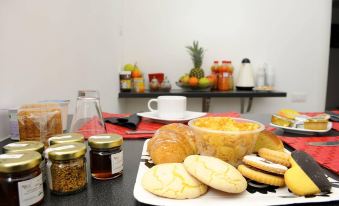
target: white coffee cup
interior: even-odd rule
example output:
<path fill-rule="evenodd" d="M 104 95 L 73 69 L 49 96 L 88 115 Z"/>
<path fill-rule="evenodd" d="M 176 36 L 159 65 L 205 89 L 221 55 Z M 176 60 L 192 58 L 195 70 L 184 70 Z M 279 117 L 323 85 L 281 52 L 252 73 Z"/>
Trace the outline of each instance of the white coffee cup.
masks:
<path fill-rule="evenodd" d="M 156 112 L 158 117 L 166 119 L 181 119 L 185 116 L 187 100 L 185 96 L 160 96 L 156 99 L 152 99 L 148 101 L 148 109 L 153 112 Z M 153 109 L 151 106 L 152 101 L 153 102 L 157 102 L 157 110 Z"/>

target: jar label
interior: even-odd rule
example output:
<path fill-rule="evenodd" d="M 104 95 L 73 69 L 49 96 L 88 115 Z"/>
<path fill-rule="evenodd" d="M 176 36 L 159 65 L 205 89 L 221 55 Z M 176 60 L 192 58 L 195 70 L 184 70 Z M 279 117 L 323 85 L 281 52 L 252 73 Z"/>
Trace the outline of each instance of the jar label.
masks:
<path fill-rule="evenodd" d="M 73 137 L 70 135 L 64 135 L 66 136 L 53 137 L 49 138 L 53 140 L 58 139 L 65 139 Z"/>
<path fill-rule="evenodd" d="M 2 154 L 1 156 L 0 154 L 0 159 L 18 159 L 22 157 L 24 155 L 22 154 Z"/>
<path fill-rule="evenodd" d="M 21 206 L 27 206 L 32 205 L 38 202 L 44 197 L 43 186 L 42 178 L 42 174 L 40 172 L 40 175 L 29 180 L 18 182 L 19 201 L 20 205 Z"/>
<path fill-rule="evenodd" d="M 13 147 L 25 147 L 29 144 L 23 143 L 11 143 L 6 146 Z"/>
<path fill-rule="evenodd" d="M 113 154 L 112 153 L 111 158 L 112 174 L 113 174 L 121 172 L 123 169 L 123 151 L 120 152 L 115 154 Z"/>
<path fill-rule="evenodd" d="M 120 85 L 121 89 L 131 89 L 131 80 L 130 79 L 126 80 L 128 79 L 124 80 L 120 80 Z"/>
<path fill-rule="evenodd" d="M 113 136 L 91 136 L 90 139 L 108 139 L 112 137 Z"/>

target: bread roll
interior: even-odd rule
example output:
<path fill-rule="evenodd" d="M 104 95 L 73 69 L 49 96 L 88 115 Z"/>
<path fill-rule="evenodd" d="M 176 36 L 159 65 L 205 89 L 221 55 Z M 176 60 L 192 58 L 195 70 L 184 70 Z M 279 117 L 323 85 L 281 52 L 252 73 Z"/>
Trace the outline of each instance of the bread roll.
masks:
<path fill-rule="evenodd" d="M 180 124 L 170 124 L 172 125 L 167 125 L 159 129 L 149 141 L 147 149 L 152 159 L 155 164 L 168 163 L 179 163 L 183 162 L 186 157 L 193 154 L 196 154 L 196 150 L 193 133 L 191 133 L 190 128 L 184 125 Z"/>

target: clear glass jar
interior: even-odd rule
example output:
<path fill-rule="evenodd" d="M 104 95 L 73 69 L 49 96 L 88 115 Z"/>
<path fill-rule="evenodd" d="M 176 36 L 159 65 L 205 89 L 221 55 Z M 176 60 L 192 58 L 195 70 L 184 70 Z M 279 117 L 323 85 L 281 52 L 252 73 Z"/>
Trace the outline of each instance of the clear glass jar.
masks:
<path fill-rule="evenodd" d="M 41 161 L 41 156 L 38 152 L 32 151 L 27 151 L 23 152 L 16 152 L 5 154 L 0 155 L 0 201 L 3 203 L 8 203 L 5 205 L 41 205 L 44 195 L 43 189 L 42 176 L 41 171 L 39 165 Z"/>
<path fill-rule="evenodd" d="M 91 174 L 93 178 L 100 180 L 107 180 L 115 178 L 122 175 L 123 171 L 123 155 L 122 146 L 123 140 L 121 136 L 116 134 L 104 134 L 102 135 L 91 136 L 88 141 L 89 146 L 91 147 L 90 156 L 90 160 Z"/>
<path fill-rule="evenodd" d="M 52 193 L 60 195 L 77 193 L 83 190 L 87 187 L 86 159 L 85 157 L 86 151 L 86 146 L 81 143 L 63 143 L 61 144 L 57 144 L 52 146 L 46 150 L 48 155 L 47 171 L 49 187 Z"/>
<path fill-rule="evenodd" d="M 40 169 L 42 173 L 43 182 L 45 183 L 47 179 L 46 172 L 46 163 L 45 159 L 43 155 L 44 149 L 44 144 L 40 142 L 36 141 L 19 141 L 21 142 L 16 142 L 5 145 L 3 148 L 4 153 L 22 152 L 25 151 L 34 151 L 40 153 L 41 157 Z"/>

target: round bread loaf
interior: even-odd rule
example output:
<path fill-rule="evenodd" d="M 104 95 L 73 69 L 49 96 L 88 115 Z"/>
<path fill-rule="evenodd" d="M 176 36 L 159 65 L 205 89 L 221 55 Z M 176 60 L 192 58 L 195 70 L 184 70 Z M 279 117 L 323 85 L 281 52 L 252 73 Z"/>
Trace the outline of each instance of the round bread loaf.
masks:
<path fill-rule="evenodd" d="M 168 163 L 164 164 L 157 165 L 153 167 L 145 173 L 142 179 L 142 186 L 148 191 L 154 194 L 159 196 L 164 197 L 175 199 L 189 199 L 198 197 L 203 194 L 207 192 L 207 186 L 199 181 L 188 173 L 185 169 L 182 163 Z"/>

